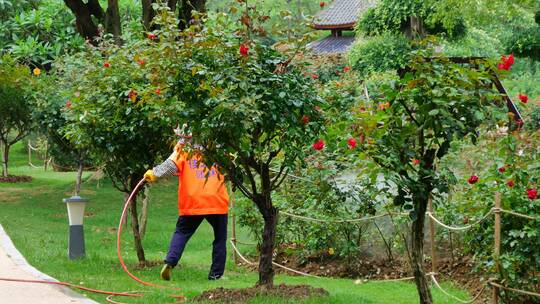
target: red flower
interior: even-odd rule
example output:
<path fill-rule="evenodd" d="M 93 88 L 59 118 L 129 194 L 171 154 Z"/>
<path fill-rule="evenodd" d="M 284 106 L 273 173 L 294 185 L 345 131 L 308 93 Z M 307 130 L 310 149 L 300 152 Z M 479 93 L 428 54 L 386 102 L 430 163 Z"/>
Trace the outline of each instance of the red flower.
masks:
<path fill-rule="evenodd" d="M 478 176 L 474 175 L 473 175 L 468 179 L 468 183 L 470 184 L 474 184 L 477 183 L 479 179 Z"/>
<path fill-rule="evenodd" d="M 350 71 L 350 67 L 349 66 L 345 66 L 343 70 L 344 73 L 348 73 Z"/>
<path fill-rule="evenodd" d="M 131 101 L 135 101 L 137 97 L 137 92 L 133 90 L 130 90 L 129 94 L 128 92 L 128 97 Z"/>
<path fill-rule="evenodd" d="M 144 65 L 145 63 L 145 61 L 141 59 L 142 60 L 138 60 L 138 64 L 140 65 Z"/>
<path fill-rule="evenodd" d="M 506 183 L 508 187 L 512 188 L 516 185 L 515 184 L 513 180 L 510 180 Z"/>
<path fill-rule="evenodd" d="M 106 68 L 109 68 L 111 66 L 109 62 L 107 61 L 106 61 L 103 66 Z"/>
<path fill-rule="evenodd" d="M 71 101 L 69 100 L 68 99 L 65 105 L 67 109 L 70 109 L 72 105 Z"/>
<path fill-rule="evenodd" d="M 311 74 L 311 78 L 314 80 L 316 80 L 320 77 L 316 74 Z"/>
<path fill-rule="evenodd" d="M 520 119 L 516 121 L 516 124 L 520 129 L 524 124 L 523 120 Z"/>
<path fill-rule="evenodd" d="M 306 115 L 303 115 L 301 119 L 301 122 L 305 125 L 307 125 L 310 121 L 310 117 Z"/>
<path fill-rule="evenodd" d="M 349 138 L 347 142 L 349 149 L 353 149 L 357 146 L 357 142 L 355 138 Z"/>
<path fill-rule="evenodd" d="M 415 166 L 419 165 L 420 164 L 420 160 L 418 159 L 413 158 L 412 160 L 412 164 Z"/>
<path fill-rule="evenodd" d="M 498 168 L 498 172 L 503 173 L 506 171 L 506 166 L 505 166 Z"/>
<path fill-rule="evenodd" d="M 322 0 L 319 4 L 321 8 L 325 7 L 326 5 L 327 4 L 323 1 Z"/>
<path fill-rule="evenodd" d="M 525 192 L 527 192 L 527 195 L 529 199 L 534 200 L 538 198 L 538 191 L 535 189 L 529 189 Z"/>
<path fill-rule="evenodd" d="M 360 107 L 360 112 L 365 112 L 366 110 L 366 108 L 364 107 Z"/>
<path fill-rule="evenodd" d="M 508 55 L 510 56 L 502 55 L 501 57 L 501 61 L 498 65 L 498 69 L 501 70 L 510 70 L 511 67 L 514 63 L 514 58 L 513 54 Z"/>
<path fill-rule="evenodd" d="M 156 94 L 159 95 L 160 95 L 161 91 L 160 88 L 157 88 L 155 91 Z"/>
<path fill-rule="evenodd" d="M 247 56 L 249 51 L 249 47 L 245 44 L 241 44 L 239 48 L 239 53 L 243 56 Z"/>
<path fill-rule="evenodd" d="M 147 37 L 151 40 L 153 40 L 157 39 L 157 35 L 150 33 L 149 33 Z"/>
<path fill-rule="evenodd" d="M 314 143 L 312 147 L 314 147 L 312 148 L 319 151 L 324 149 L 325 144 L 324 140 L 320 139 Z"/>
<path fill-rule="evenodd" d="M 528 96 L 526 95 L 524 95 L 520 93 L 518 96 L 519 100 L 523 103 L 527 103 L 528 101 Z"/>

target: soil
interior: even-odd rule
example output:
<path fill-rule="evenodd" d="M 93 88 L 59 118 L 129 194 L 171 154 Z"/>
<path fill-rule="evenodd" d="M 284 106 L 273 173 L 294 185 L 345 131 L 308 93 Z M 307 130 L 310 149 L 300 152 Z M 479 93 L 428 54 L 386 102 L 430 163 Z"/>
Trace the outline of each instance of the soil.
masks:
<path fill-rule="evenodd" d="M 246 303 L 251 299 L 258 296 L 268 296 L 277 297 L 285 299 L 303 300 L 314 297 L 325 297 L 329 295 L 327 291 L 321 288 L 317 288 L 307 285 L 291 285 L 279 284 L 270 289 L 258 287 L 254 287 L 239 289 L 231 289 L 219 288 L 206 291 L 192 300 L 196 302 L 208 301 L 218 303 Z"/>
<path fill-rule="evenodd" d="M 344 260 L 325 254 L 309 258 L 303 263 L 296 259 L 294 255 L 277 254 L 275 262 L 296 270 L 323 277 L 333 277 L 354 279 L 357 284 L 378 280 L 388 280 L 404 278 L 413 276 L 407 260 L 402 258 L 396 259 L 391 262 L 381 258 L 371 257 L 362 257 L 348 263 Z M 484 274 L 474 271 L 474 263 L 471 256 L 465 255 L 456 255 L 453 259 L 449 257 L 442 257 L 437 260 L 437 279 L 439 282 L 444 281 L 450 281 L 459 286 L 469 291 L 470 295 L 475 296 L 480 292 L 487 278 Z M 483 295 L 474 303 L 489 303 L 490 294 L 484 291 Z M 431 264 L 428 260 L 424 266 L 427 272 L 431 270 Z M 276 267 L 275 271 L 279 273 L 286 273 L 290 275 L 295 275 Z M 243 265 L 250 268 L 254 266 Z M 256 258 L 251 257 L 251 260 L 256 260 Z"/>
<path fill-rule="evenodd" d="M 8 177 L 6 177 L 0 176 L 0 183 L 13 183 L 24 182 L 28 182 L 32 181 L 32 177 L 23 175 L 19 176 L 12 175 L 8 175 Z"/>

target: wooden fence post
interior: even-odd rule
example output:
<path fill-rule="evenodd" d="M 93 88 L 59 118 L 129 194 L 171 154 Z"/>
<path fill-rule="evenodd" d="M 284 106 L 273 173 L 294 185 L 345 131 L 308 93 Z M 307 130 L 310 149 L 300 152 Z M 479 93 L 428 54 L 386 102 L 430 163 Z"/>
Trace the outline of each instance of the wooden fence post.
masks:
<path fill-rule="evenodd" d="M 430 238 L 432 266 L 432 272 L 435 273 L 437 272 L 437 259 L 436 255 L 435 236 L 435 224 L 434 220 L 430 217 L 429 227 L 430 229 Z M 428 201 L 429 212 L 433 215 L 433 207 L 432 198 L 430 197 Z"/>
<path fill-rule="evenodd" d="M 232 241 L 235 246 L 237 246 L 236 231 L 236 216 L 234 210 L 233 210 L 232 217 L 231 216 L 232 224 Z M 232 190 L 232 187 L 229 187 L 230 203 L 230 209 L 233 209 L 234 209 L 234 194 Z M 233 250 L 233 255 L 235 267 L 238 265 L 238 258 L 237 254 L 235 250 Z"/>
<path fill-rule="evenodd" d="M 495 207 L 494 212 L 495 216 L 494 231 L 494 256 L 493 254 L 497 276 L 500 274 L 500 263 L 499 258 L 500 254 L 501 234 L 501 210 L 500 212 L 501 204 L 501 198 L 500 193 L 497 192 L 495 195 Z M 499 291 L 498 287 L 493 286 L 492 303 L 497 304 L 499 303 L 499 297 L 498 295 Z"/>

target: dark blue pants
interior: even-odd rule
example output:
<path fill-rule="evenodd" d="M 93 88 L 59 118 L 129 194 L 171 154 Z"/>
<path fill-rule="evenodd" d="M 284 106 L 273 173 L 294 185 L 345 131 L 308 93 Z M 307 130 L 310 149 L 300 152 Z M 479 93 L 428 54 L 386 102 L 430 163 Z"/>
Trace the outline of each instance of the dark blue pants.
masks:
<path fill-rule="evenodd" d="M 212 227 L 214 232 L 214 236 L 212 256 L 212 263 L 209 275 L 209 277 L 218 277 L 223 275 L 225 266 L 226 258 L 227 223 L 228 219 L 228 214 L 216 214 L 214 215 L 205 215 L 183 216 L 179 216 L 176 226 L 176 230 L 173 235 L 165 262 L 173 267 L 177 265 L 181 257 L 187 243 L 204 219 L 208 221 Z"/>

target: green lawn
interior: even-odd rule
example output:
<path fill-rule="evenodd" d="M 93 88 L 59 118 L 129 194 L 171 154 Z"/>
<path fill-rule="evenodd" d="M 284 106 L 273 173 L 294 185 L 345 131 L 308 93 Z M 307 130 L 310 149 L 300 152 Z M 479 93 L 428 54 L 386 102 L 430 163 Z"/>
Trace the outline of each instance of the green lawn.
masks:
<path fill-rule="evenodd" d="M 25 152 L 20 144 L 13 149 L 11 166 L 11 174 L 25 174 L 34 176 L 33 182 L 17 184 L 0 184 L 0 221 L 17 247 L 34 267 L 58 279 L 94 288 L 118 291 L 144 291 L 146 295 L 142 303 L 170 303 L 174 301 L 168 295 L 175 292 L 150 288 L 138 284 L 123 273 L 116 257 L 116 228 L 123 204 L 123 195 L 106 182 L 101 182 L 99 186 L 94 182 L 84 182 L 82 195 L 90 199 L 85 220 L 85 230 L 87 258 L 79 261 L 67 260 L 67 241 L 68 225 L 66 208 L 61 199 L 70 196 L 73 188 L 74 173 L 45 172 L 41 169 L 30 169 L 26 164 Z M 190 298 L 205 290 L 220 287 L 233 288 L 250 287 L 256 282 L 257 274 L 235 266 L 229 257 L 224 280 L 210 282 L 206 279 L 211 259 L 211 244 L 213 236 L 209 224 L 203 223 L 188 245 L 180 266 L 173 274 L 173 280 L 165 285 L 182 288 L 182 294 Z M 303 303 L 418 303 L 415 285 L 409 283 L 371 283 L 356 285 L 353 280 L 341 279 L 322 279 L 283 275 L 276 276 L 277 283 L 306 284 L 327 289 L 331 295 L 327 298 L 316 298 Z M 177 218 L 176 199 L 176 186 L 173 181 L 152 187 L 148 228 L 144 243 L 147 259 L 153 261 L 161 261 L 167 250 L 169 240 Z M 131 235 L 126 232 L 123 237 L 124 256 L 131 269 L 136 264 Z M 158 283 L 160 266 L 147 269 L 134 270 L 134 274 L 147 281 Z M 249 303 L 291 303 L 281 299 L 257 298 Z M 435 303 L 456 303 L 434 289 Z M 447 284 L 443 284 L 461 298 L 466 298 L 468 294 Z M 105 296 L 86 294 L 101 303 L 106 303 Z M 241 238 L 248 239 L 244 231 L 240 231 Z M 128 299 L 124 302 L 138 302 L 133 299 Z M 249 250 L 248 246 L 240 249 Z"/>

